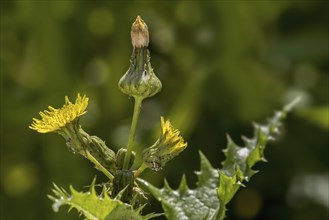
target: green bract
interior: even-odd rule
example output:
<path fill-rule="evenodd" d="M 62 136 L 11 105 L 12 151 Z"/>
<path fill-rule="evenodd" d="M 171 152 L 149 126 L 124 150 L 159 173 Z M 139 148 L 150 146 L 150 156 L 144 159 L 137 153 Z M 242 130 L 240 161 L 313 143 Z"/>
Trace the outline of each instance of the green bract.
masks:
<path fill-rule="evenodd" d="M 148 49 L 144 47 L 140 48 L 134 48 L 132 54 L 130 67 L 123 77 L 120 80 L 118 85 L 122 92 L 130 96 L 143 98 L 147 98 L 153 96 L 158 93 L 162 89 L 162 85 L 160 81 L 154 73 L 153 69 L 152 69 L 150 61 L 150 57 Z"/>

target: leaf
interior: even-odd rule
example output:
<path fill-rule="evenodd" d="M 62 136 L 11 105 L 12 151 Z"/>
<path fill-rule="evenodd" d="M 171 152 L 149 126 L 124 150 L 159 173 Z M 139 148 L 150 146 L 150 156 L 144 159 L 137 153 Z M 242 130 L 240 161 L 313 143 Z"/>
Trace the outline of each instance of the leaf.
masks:
<path fill-rule="evenodd" d="M 251 169 L 256 162 L 263 161 L 267 161 L 264 157 L 264 150 L 266 145 L 269 140 L 274 140 L 279 133 L 279 129 L 281 125 L 281 121 L 285 118 L 287 112 L 296 104 L 298 100 L 294 100 L 293 102 L 284 107 L 282 111 L 275 112 L 265 125 L 254 124 L 254 134 L 252 138 L 242 137 L 245 145 L 243 148 L 235 144 L 231 138 L 227 134 L 227 146 L 224 152 L 226 159 L 222 162 L 223 168 L 219 170 L 213 168 L 205 156 L 200 151 L 200 171 L 196 172 L 198 179 L 197 188 L 191 189 L 187 186 L 185 175 L 182 177 L 179 188 L 175 190 L 171 188 L 166 180 L 164 188 L 158 188 L 144 180 L 138 179 L 153 195 L 157 200 L 161 202 L 167 219 L 208 219 L 212 220 L 225 218 L 225 205 L 231 200 L 242 184 L 244 180 L 249 181 L 250 177 L 259 171 Z"/>
<path fill-rule="evenodd" d="M 56 196 L 47 196 L 54 201 L 53 205 L 53 209 L 56 213 L 61 205 L 68 205 L 70 206 L 69 210 L 76 208 L 80 214 L 83 214 L 86 218 L 91 220 L 122 219 L 145 220 L 161 215 L 152 213 L 145 216 L 141 216 L 141 212 L 144 206 L 134 209 L 132 206 L 122 202 L 116 198 L 113 199 L 109 197 L 104 186 L 101 196 L 96 194 L 95 187 L 95 178 L 92 183 L 88 192 L 79 192 L 75 190 L 71 185 L 70 188 L 70 194 L 63 189 L 54 184 L 53 192 Z"/>
<path fill-rule="evenodd" d="M 167 218 L 170 219 L 206 219 L 210 215 L 216 212 L 219 202 L 216 190 L 218 183 L 218 172 L 212 167 L 210 163 L 204 155 L 200 151 L 201 167 L 200 172 L 197 172 L 198 179 L 197 186 L 197 190 L 192 190 L 187 186 L 185 175 L 182 178 L 178 190 L 172 190 L 166 180 L 165 183 L 165 188 L 159 189 L 142 179 L 137 179 L 145 186 L 146 186 L 156 199 L 161 202 Z"/>

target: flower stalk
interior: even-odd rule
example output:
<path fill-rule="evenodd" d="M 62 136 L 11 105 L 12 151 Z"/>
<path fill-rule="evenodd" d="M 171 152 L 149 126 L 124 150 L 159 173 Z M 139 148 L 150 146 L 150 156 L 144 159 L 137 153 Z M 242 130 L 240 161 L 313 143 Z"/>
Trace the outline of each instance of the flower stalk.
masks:
<path fill-rule="evenodd" d="M 149 39 L 149 35 L 148 28 L 146 24 L 139 15 L 137 17 L 131 28 L 131 40 L 133 49 L 130 62 L 130 66 L 128 70 L 119 81 L 118 85 L 120 89 L 123 93 L 133 97 L 135 101 L 134 106 L 133 117 L 128 140 L 127 149 L 126 155 L 124 160 L 123 169 L 129 169 L 128 167 L 133 148 L 136 131 L 137 124 L 140 112 L 143 99 L 154 96 L 156 94 L 161 90 L 162 86 L 161 81 L 157 77 L 154 72 L 150 62 L 150 54 L 148 49 Z"/>
<path fill-rule="evenodd" d="M 100 164 L 98 160 L 97 160 L 90 154 L 88 150 L 85 151 L 85 152 L 87 159 L 88 159 L 93 163 L 94 163 L 95 166 L 108 177 L 110 181 L 113 181 L 114 177 L 109 171 Z"/>
<path fill-rule="evenodd" d="M 142 163 L 142 164 L 137 170 L 134 174 L 135 178 L 139 176 L 147 167 L 148 169 L 148 166 L 144 163 Z"/>
<path fill-rule="evenodd" d="M 136 97 L 135 100 L 134 106 L 133 117 L 129 135 L 127 147 L 127 151 L 125 155 L 123 169 L 129 169 L 128 165 L 129 165 L 130 158 L 133 150 L 134 139 L 135 139 L 137 125 L 143 99 L 139 97 Z"/>

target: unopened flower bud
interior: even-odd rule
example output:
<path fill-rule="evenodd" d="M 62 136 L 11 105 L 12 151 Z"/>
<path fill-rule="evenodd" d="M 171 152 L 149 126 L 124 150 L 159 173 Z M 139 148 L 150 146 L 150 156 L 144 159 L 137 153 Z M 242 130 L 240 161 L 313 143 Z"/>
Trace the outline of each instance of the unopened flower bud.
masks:
<path fill-rule="evenodd" d="M 162 86 L 160 81 L 155 74 L 151 65 L 150 60 L 150 56 L 149 51 L 147 48 L 149 41 L 149 35 L 147 27 L 144 21 L 138 16 L 136 20 L 132 25 L 131 36 L 132 40 L 133 50 L 130 62 L 130 66 L 128 70 L 120 80 L 118 85 L 123 93 L 133 97 L 142 99 L 147 98 L 153 96 L 161 90 Z"/>
<path fill-rule="evenodd" d="M 142 20 L 140 16 L 137 16 L 137 17 L 135 21 L 132 25 L 131 32 L 131 38 L 133 47 L 137 48 L 146 47 L 148 46 L 149 42 L 149 35 L 148 28 L 145 22 Z"/>
<path fill-rule="evenodd" d="M 123 169 L 125 154 L 126 156 L 127 149 L 121 148 L 117 151 L 116 157 L 116 161 L 117 169 Z M 136 154 L 135 152 L 132 152 L 128 166 L 128 169 L 130 169 L 134 162 Z"/>
<path fill-rule="evenodd" d="M 133 194 L 134 179 L 134 175 L 132 171 L 128 170 L 116 170 L 116 171 L 113 182 L 113 187 L 112 196 L 113 198 L 117 196 L 121 191 L 122 193 L 122 195 L 120 200 L 123 202 L 128 203 L 132 200 Z"/>

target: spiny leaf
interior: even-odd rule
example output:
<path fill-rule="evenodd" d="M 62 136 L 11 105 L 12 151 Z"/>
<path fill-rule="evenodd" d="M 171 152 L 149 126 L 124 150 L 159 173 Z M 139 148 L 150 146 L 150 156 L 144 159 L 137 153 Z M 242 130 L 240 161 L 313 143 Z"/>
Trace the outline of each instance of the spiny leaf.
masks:
<path fill-rule="evenodd" d="M 210 163 L 204 155 L 200 151 L 201 166 L 200 171 L 196 173 L 198 177 L 197 188 L 196 190 L 190 190 L 186 182 L 185 175 L 182 178 L 178 190 L 173 190 L 165 180 L 165 188 L 159 189 L 151 184 L 141 179 L 137 179 L 145 186 L 146 186 L 156 199 L 161 202 L 167 218 L 170 219 L 208 219 L 208 215 L 209 216 L 213 215 L 218 207 L 219 202 L 216 189 L 218 184 L 218 171 L 212 167 Z"/>
<path fill-rule="evenodd" d="M 241 172 L 238 167 L 237 170 L 233 177 L 230 177 L 225 174 L 221 171 L 219 171 L 219 186 L 217 191 L 221 204 L 225 205 L 230 201 L 234 194 L 235 194 L 242 184 L 243 177 Z"/>
<path fill-rule="evenodd" d="M 70 194 L 63 189 L 54 184 L 53 193 L 54 191 L 55 196 L 47 196 L 54 201 L 53 205 L 53 209 L 56 213 L 61 205 L 68 205 L 70 206 L 69 210 L 76 208 L 80 214 L 84 215 L 88 219 L 94 220 L 119 219 L 145 220 L 162 215 L 160 214 L 154 214 L 152 213 L 145 216 L 141 216 L 142 207 L 135 209 L 131 206 L 116 199 L 111 199 L 108 195 L 105 188 L 103 188 L 102 195 L 97 195 L 95 188 L 95 178 L 92 183 L 88 192 L 79 192 L 75 190 L 71 185 L 70 188 Z"/>
<path fill-rule="evenodd" d="M 274 116 L 271 117 L 265 125 L 254 124 L 254 136 L 251 138 L 242 137 L 245 147 L 238 146 L 227 134 L 227 146 L 224 152 L 226 159 L 222 162 L 223 168 L 219 170 L 213 168 L 205 156 L 200 151 L 200 171 L 196 172 L 198 179 L 197 188 L 193 189 L 189 189 L 184 175 L 177 190 L 172 190 L 166 180 L 164 188 L 160 189 L 152 185 L 144 180 L 138 179 L 153 195 L 157 200 L 161 202 L 167 219 L 206 219 L 215 220 L 224 218 L 226 209 L 225 205 L 231 200 L 242 184 L 244 180 L 249 181 L 251 176 L 259 171 L 251 169 L 258 161 L 266 161 L 264 154 L 265 146 L 269 140 L 274 140 L 278 134 L 281 122 L 285 117 L 287 112 L 296 104 L 298 100 L 294 100 L 293 102 L 284 107 L 282 111 L 275 112 Z"/>

